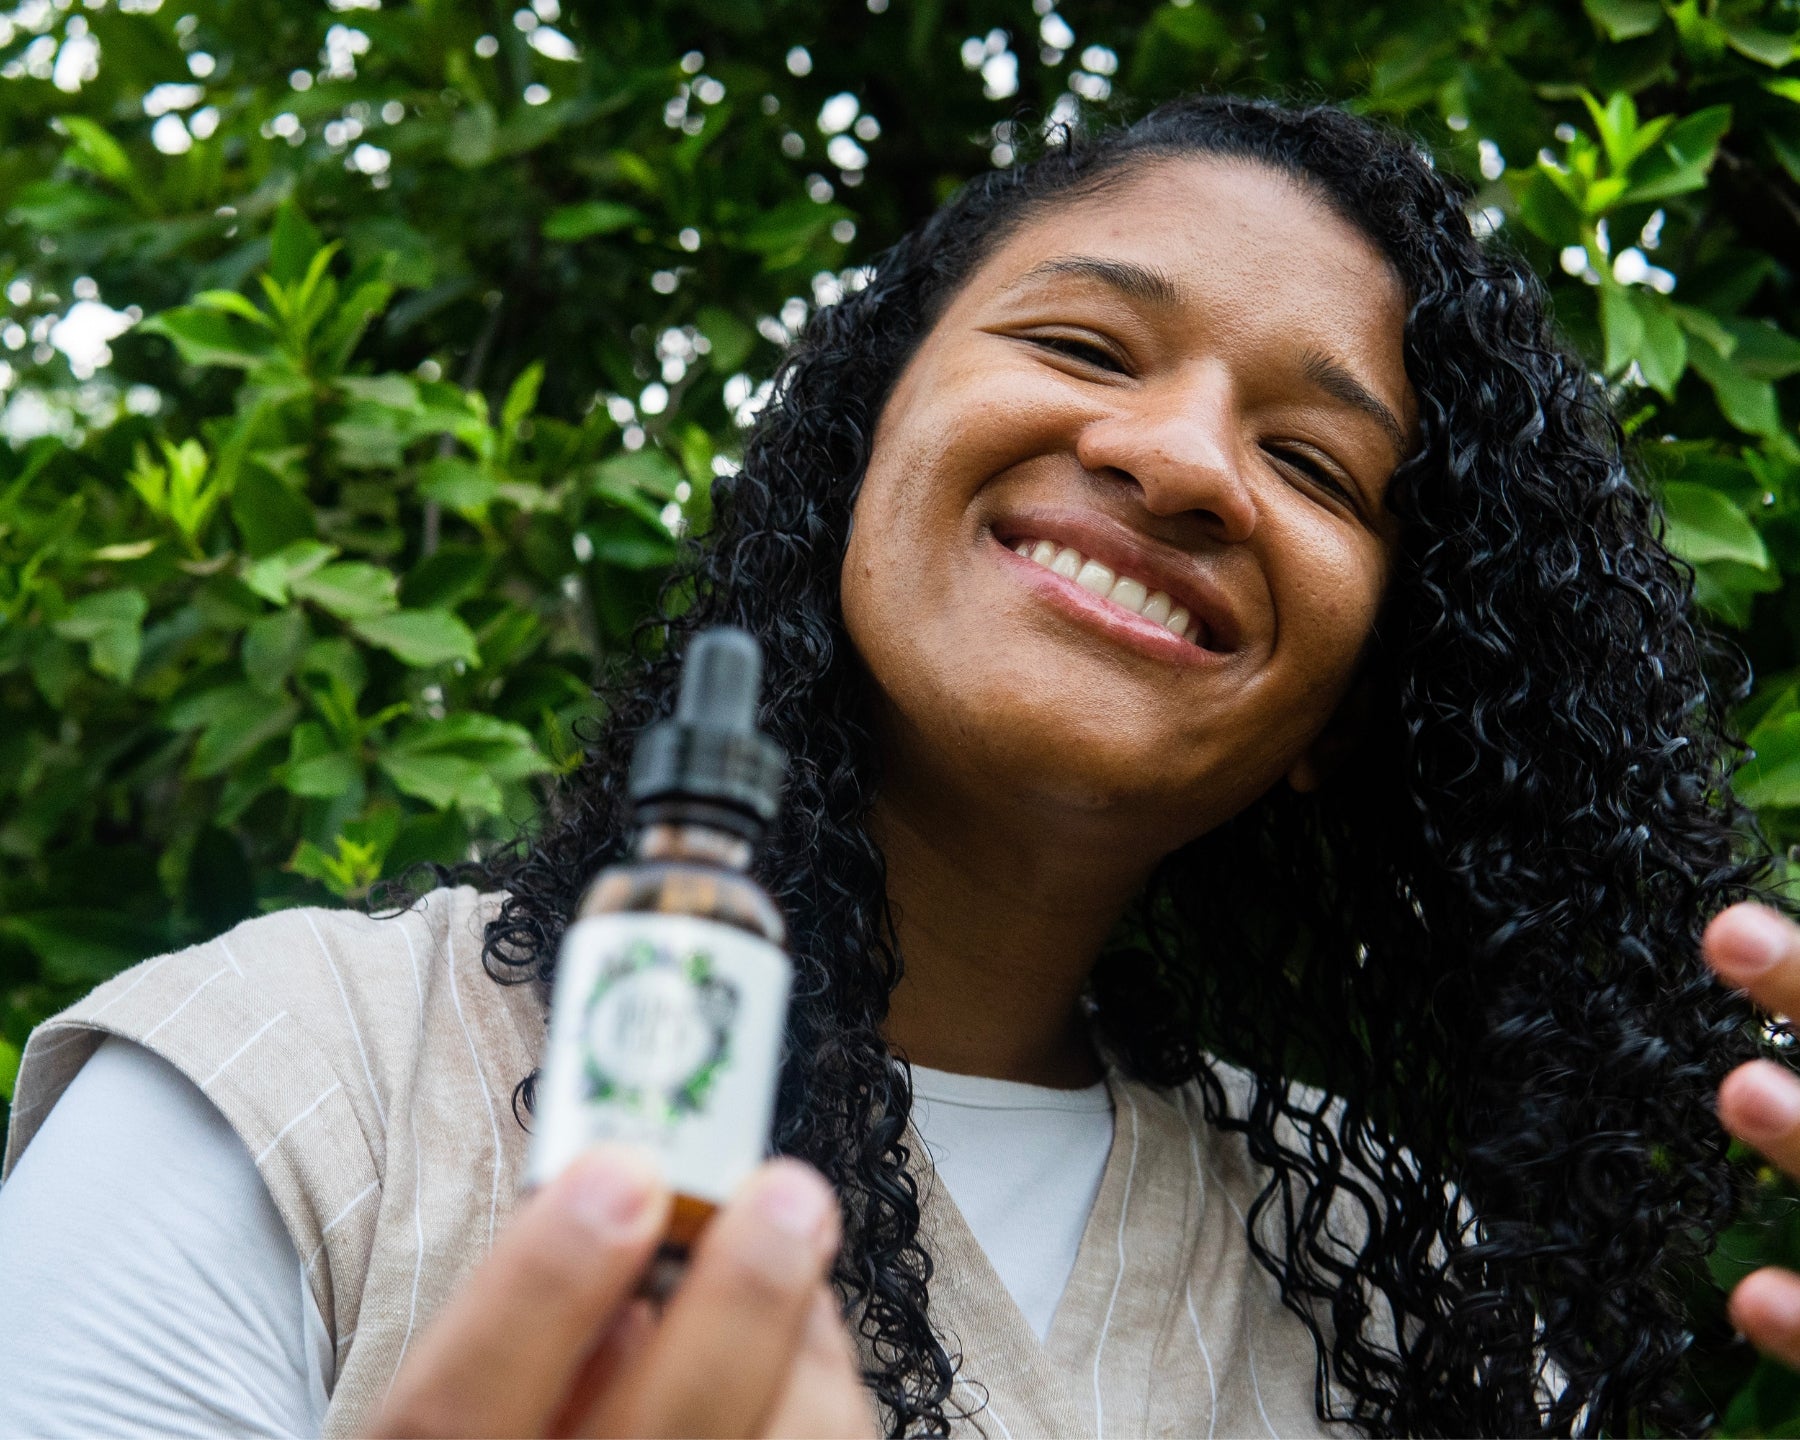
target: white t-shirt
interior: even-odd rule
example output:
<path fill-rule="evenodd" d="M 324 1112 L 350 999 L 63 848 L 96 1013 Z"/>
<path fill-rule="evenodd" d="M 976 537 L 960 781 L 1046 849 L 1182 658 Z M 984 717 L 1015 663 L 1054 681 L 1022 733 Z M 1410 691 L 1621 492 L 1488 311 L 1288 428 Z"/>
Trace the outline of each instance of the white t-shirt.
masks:
<path fill-rule="evenodd" d="M 1072 1091 L 913 1067 L 914 1123 L 925 1143 L 936 1171 L 992 1265 L 1040 1340 L 1044 1339 L 1075 1262 L 1081 1237 L 1099 1190 L 1113 1136 L 1113 1108 L 1104 1083 Z"/>
<path fill-rule="evenodd" d="M 288 1232 L 244 1144 L 209 1100 L 170 1063 L 132 1043 L 108 1039 L 72 1082 L 0 1191 L 0 1270 L 7 1298 L 0 1308 L 0 1434 L 15 1436 L 318 1435 L 334 1366 L 332 1346 Z"/>
<path fill-rule="evenodd" d="M 65 1092 L 0 1192 L 0 1269 L 7 1301 L 0 1309 L 0 1432 L 10 1436 L 318 1435 L 328 1403 L 333 1348 L 289 1235 L 245 1146 L 211 1103 L 170 1063 L 127 1041 L 105 1041 Z M 1041 1339 L 1067 1281 L 1112 1141 L 1112 1115 L 1105 1087 L 1059 1090 L 914 1068 L 915 1123 L 949 1192 L 996 1270 Z"/>

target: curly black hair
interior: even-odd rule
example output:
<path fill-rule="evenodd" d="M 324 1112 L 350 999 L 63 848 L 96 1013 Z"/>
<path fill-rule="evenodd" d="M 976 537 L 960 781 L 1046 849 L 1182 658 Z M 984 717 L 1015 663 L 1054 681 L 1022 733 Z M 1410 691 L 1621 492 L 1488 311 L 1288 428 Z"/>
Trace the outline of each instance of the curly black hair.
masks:
<path fill-rule="evenodd" d="M 866 286 L 818 312 L 782 365 L 738 473 L 715 488 L 716 524 L 689 556 L 652 638 L 610 686 L 588 759 L 533 840 L 489 867 L 507 897 L 485 940 L 489 971 L 502 981 L 548 981 L 562 931 L 589 876 L 625 856 L 632 827 L 624 780 L 633 736 L 670 705 L 685 642 L 699 627 L 732 622 L 758 637 L 767 661 L 764 725 L 792 757 L 787 802 L 756 867 L 789 918 L 797 980 L 775 1141 L 835 1183 L 848 1221 L 837 1277 L 872 1348 L 870 1382 L 894 1433 L 944 1433 L 955 1369 L 927 1309 L 931 1273 L 903 1136 L 912 1094 L 881 1033 L 902 964 L 868 816 L 880 784 L 866 682 L 839 612 L 840 565 L 877 418 L 897 375 L 958 286 L 1013 227 L 1148 163 L 1194 155 L 1273 168 L 1360 228 L 1386 255 L 1406 291 L 1405 357 L 1422 439 L 1389 488 L 1402 539 L 1372 646 L 1365 758 L 1313 796 L 1278 789 L 1162 862 L 1092 973 L 1095 1024 L 1123 1065 L 1156 1086 L 1200 1080 L 1210 1123 L 1241 1134 L 1269 1177 L 1250 1220 L 1252 1246 L 1318 1344 L 1318 1410 L 1375 1434 L 1551 1435 L 1693 1425 L 1676 1386 L 1688 1340 L 1676 1287 L 1735 1209 L 1737 1188 L 1711 1098 L 1721 1076 L 1757 1046 L 1747 1004 L 1710 981 L 1697 952 L 1708 917 L 1765 889 L 1767 861 L 1728 783 L 1740 755 L 1722 713 L 1746 677 L 1694 624 L 1691 572 L 1664 550 L 1654 503 L 1631 481 L 1605 391 L 1554 335 L 1543 290 L 1523 262 L 1472 235 L 1463 194 L 1416 144 L 1331 106 L 1192 96 L 1126 126 L 1058 136 L 1028 163 L 982 176 L 871 265 Z M 1233 1113 L 1214 1067 L 1223 1055 L 1255 1077 L 1248 1103 Z"/>

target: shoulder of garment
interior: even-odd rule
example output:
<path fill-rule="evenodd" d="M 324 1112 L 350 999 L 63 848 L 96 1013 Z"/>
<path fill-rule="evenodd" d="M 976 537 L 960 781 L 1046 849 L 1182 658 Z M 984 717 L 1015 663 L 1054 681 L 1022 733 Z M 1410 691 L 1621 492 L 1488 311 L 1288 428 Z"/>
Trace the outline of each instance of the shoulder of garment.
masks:
<path fill-rule="evenodd" d="M 404 1350 L 407 1338 L 485 1250 L 516 1197 L 527 1137 L 511 1111 L 513 1089 L 537 1064 L 546 1004 L 536 984 L 500 985 L 482 967 L 482 933 L 500 898 L 463 887 L 434 890 L 406 910 L 387 916 L 311 908 L 280 911 L 246 922 L 214 940 L 131 967 L 34 1031 L 22 1059 L 5 1160 L 9 1171 L 64 1088 L 109 1034 L 133 1041 L 170 1062 L 218 1108 L 249 1150 L 302 1260 L 307 1282 L 338 1347 L 340 1386 L 353 1339 L 371 1362 L 367 1385 L 377 1395 L 392 1373 L 374 1373 Z M 387 1303 L 364 1310 L 364 1296 L 391 1290 L 402 1294 L 398 1317 Z M 384 1341 L 356 1331 L 365 1318 L 395 1332 Z"/>
<path fill-rule="evenodd" d="M 950 1407 L 953 1434 L 1004 1437 L 1028 1433 L 1318 1435 L 1332 1433 L 1315 1411 L 1318 1352 L 1306 1325 L 1283 1304 L 1278 1284 L 1251 1252 L 1249 1225 L 1281 1251 L 1268 1206 L 1257 1216 L 1255 1202 L 1272 1177 L 1253 1157 L 1243 1135 L 1208 1120 L 1202 1081 L 1161 1089 L 1109 1068 L 1108 1081 L 1116 1116 L 1114 1144 L 1069 1283 L 1042 1345 L 1008 1303 L 956 1208 L 940 1187 L 921 1184 L 923 1227 L 936 1269 L 931 1300 L 932 1320 L 961 1364 Z M 1214 1069 L 1227 1114 L 1240 1115 L 1254 1087 L 1250 1077 L 1222 1064 Z"/>

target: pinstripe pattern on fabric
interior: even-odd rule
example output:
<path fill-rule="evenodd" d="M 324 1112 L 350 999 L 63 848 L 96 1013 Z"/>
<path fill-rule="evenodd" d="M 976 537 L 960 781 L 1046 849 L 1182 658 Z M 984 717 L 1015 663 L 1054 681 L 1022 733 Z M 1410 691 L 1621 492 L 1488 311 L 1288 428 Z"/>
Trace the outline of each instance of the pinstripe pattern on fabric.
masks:
<path fill-rule="evenodd" d="M 353 912 L 287 911 L 251 921 L 211 943 L 145 962 L 110 981 L 32 1034 L 20 1072 L 6 1158 L 8 1170 L 60 1093 L 107 1033 L 146 1043 L 203 1087 L 247 1145 L 292 1236 L 338 1355 L 325 1434 L 353 1434 L 381 1401 L 409 1345 L 486 1251 L 511 1210 L 524 1172 L 527 1135 L 511 1116 L 511 1090 L 537 1063 L 546 1011 L 536 986 L 497 986 L 481 969 L 481 930 L 497 899 L 464 888 L 434 891 L 406 914 L 377 920 Z M 1044 1343 L 1031 1331 L 943 1187 L 921 1172 L 922 1234 L 935 1262 L 930 1316 L 964 1363 L 953 1397 L 956 1436 L 1119 1435 L 1325 1435 L 1313 1409 L 1313 1343 L 1249 1252 L 1241 1222 L 1262 1181 L 1240 1140 L 1205 1126 L 1196 1090 L 1158 1091 L 1113 1071 L 1107 1077 L 1118 1121 L 1112 1152 L 1063 1298 Z"/>
<path fill-rule="evenodd" d="M 1241 1219 L 1263 1182 L 1241 1139 L 1207 1126 L 1196 1086 L 1160 1091 L 1113 1071 L 1106 1076 L 1116 1116 L 1114 1143 L 1067 1288 L 1043 1343 L 1011 1300 L 944 1187 L 920 1179 L 925 1235 L 938 1275 L 932 1287 L 932 1315 L 963 1360 L 953 1401 L 972 1413 L 952 1427 L 955 1434 L 1003 1437 L 1095 1435 L 1130 1436 L 1261 1435 L 1308 1437 L 1353 1433 L 1318 1419 L 1314 1406 L 1314 1346 L 1302 1323 L 1282 1306 L 1275 1284 L 1250 1253 Z M 1230 1204 L 1203 1203 L 1221 1193 Z"/>
<path fill-rule="evenodd" d="M 495 986 L 480 969 L 481 930 L 495 899 L 464 889 L 434 891 L 406 915 L 377 919 L 352 912 L 288 910 L 248 922 L 220 939 L 127 970 L 36 1031 L 26 1049 L 8 1143 L 8 1169 L 61 1092 L 107 1033 L 148 1045 L 203 1088 L 247 1144 L 287 1226 L 339 1355 L 325 1432 L 350 1434 L 381 1399 L 407 1345 L 481 1256 L 511 1207 L 528 1137 L 509 1117 L 510 1088 L 533 1068 L 545 1010 L 533 986 Z"/>

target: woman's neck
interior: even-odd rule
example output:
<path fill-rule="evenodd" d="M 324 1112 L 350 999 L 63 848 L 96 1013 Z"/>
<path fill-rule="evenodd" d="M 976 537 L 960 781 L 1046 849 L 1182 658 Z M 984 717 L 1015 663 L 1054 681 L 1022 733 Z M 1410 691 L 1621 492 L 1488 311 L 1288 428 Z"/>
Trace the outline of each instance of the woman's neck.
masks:
<path fill-rule="evenodd" d="M 1068 844 L 1068 836 L 1019 816 L 972 815 L 967 808 L 883 792 L 871 821 L 883 853 L 904 967 L 885 1029 L 890 1047 L 915 1062 L 936 1069 L 1067 1088 L 1092 1084 L 1101 1073 L 1081 1011 L 1081 995 L 1096 958 L 1124 908 L 1143 883 L 1148 866 Z"/>

